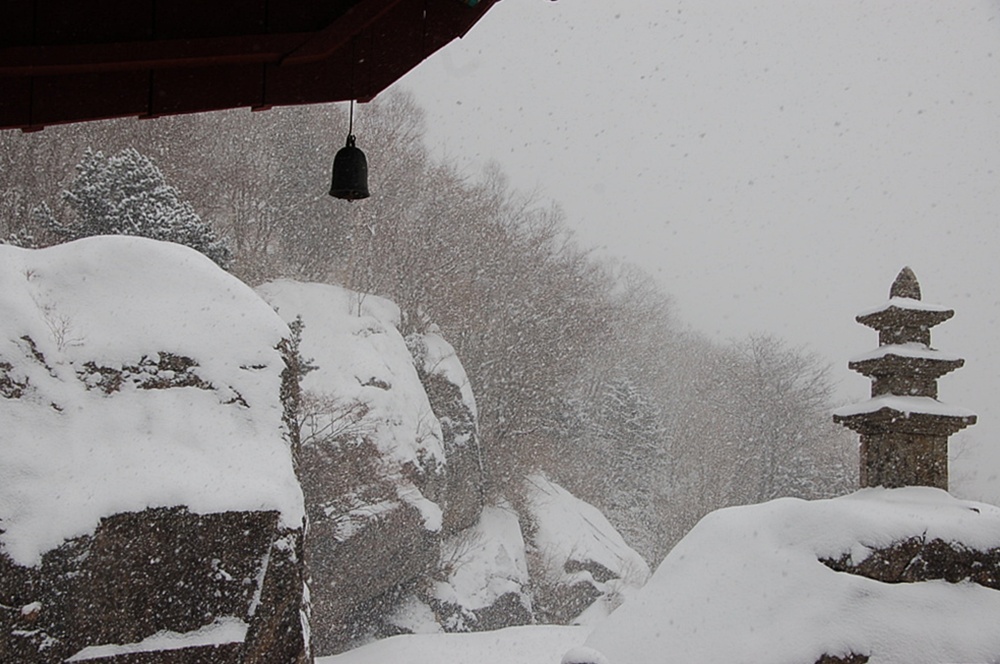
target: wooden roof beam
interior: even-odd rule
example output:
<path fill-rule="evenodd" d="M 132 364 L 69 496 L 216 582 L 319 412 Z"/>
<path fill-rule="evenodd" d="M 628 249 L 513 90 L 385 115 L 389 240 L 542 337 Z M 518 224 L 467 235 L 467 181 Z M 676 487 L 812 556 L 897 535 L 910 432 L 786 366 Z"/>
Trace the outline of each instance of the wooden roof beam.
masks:
<path fill-rule="evenodd" d="M 56 45 L 11 47 L 0 49 L 0 76 L 40 76 L 205 66 L 210 65 L 277 63 L 286 55 L 309 41 L 314 33 L 290 33 L 292 34 L 257 35 L 90 45 Z"/>
<path fill-rule="evenodd" d="M 285 66 L 307 64 L 323 60 L 329 57 L 341 48 L 353 37 L 359 34 L 375 23 L 404 0 L 363 0 L 359 4 L 355 5 L 336 21 L 325 28 L 315 33 L 304 43 L 281 59 L 280 65 Z"/>

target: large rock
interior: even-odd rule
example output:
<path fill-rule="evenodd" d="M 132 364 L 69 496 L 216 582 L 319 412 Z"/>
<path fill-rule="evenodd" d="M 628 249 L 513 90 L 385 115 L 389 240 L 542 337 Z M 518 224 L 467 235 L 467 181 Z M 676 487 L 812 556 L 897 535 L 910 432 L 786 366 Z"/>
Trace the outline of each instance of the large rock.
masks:
<path fill-rule="evenodd" d="M 646 583 L 650 575 L 650 569 L 641 556 L 627 545 L 622 537 L 597 508 L 577 498 L 545 476 L 539 474 L 527 477 L 524 484 L 525 499 L 521 517 L 528 548 L 528 560 L 534 588 L 534 608 L 541 622 L 561 624 L 590 624 L 606 616 Z"/>
<path fill-rule="evenodd" d="M 535 622 L 531 599 L 531 584 L 525 554 L 525 544 L 517 514 L 507 502 L 482 509 L 480 517 L 474 525 L 444 540 L 436 574 L 424 585 L 416 589 L 410 599 L 387 617 L 387 622 L 403 632 L 415 633 L 444 631 L 451 632 L 485 631 Z"/>
<path fill-rule="evenodd" d="M 309 659 L 302 542 L 304 507 L 292 460 L 290 396 L 296 383 L 282 355 L 289 329 L 250 289 L 189 248 L 137 238 L 101 237 L 35 251 L 0 247 L 0 453 L 0 662 L 100 661 L 105 662 L 300 662 Z"/>
<path fill-rule="evenodd" d="M 910 537 L 870 551 L 861 561 L 855 561 L 850 553 L 845 553 L 836 559 L 826 558 L 821 561 L 833 570 L 849 573 L 887 583 L 912 583 L 924 581 L 943 580 L 953 583 L 969 582 L 1000 591 L 1000 547 L 980 550 L 956 541 L 946 541 L 940 538 L 929 539 L 923 535 Z"/>
<path fill-rule="evenodd" d="M 338 652 L 367 636 L 408 585 L 431 575 L 437 564 L 443 520 L 442 505 L 447 490 L 446 461 L 441 426 L 431 406 L 404 339 L 398 331 L 399 309 L 390 301 L 324 284 L 278 281 L 262 285 L 257 291 L 291 324 L 300 319 L 303 324 L 300 353 L 316 367 L 303 379 L 301 472 L 310 524 L 307 552 L 311 573 L 313 644 L 318 655 Z"/>

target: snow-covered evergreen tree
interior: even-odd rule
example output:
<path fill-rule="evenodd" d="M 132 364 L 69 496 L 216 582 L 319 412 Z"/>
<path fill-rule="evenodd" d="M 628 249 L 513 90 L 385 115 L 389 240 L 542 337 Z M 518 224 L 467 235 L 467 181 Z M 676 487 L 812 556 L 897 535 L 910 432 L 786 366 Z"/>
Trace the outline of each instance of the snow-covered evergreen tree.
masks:
<path fill-rule="evenodd" d="M 97 235 L 131 235 L 183 244 L 201 252 L 226 269 L 232 256 L 227 242 L 217 237 L 211 226 L 203 221 L 187 201 L 182 200 L 177 190 L 167 183 L 162 173 L 149 158 L 130 147 L 110 156 L 88 148 L 77 168 L 77 177 L 63 193 L 64 201 L 72 213 L 72 220 L 60 221 L 48 206 L 43 204 L 35 209 L 34 220 L 38 233 L 23 232 L 11 238 L 11 242 L 25 246 L 41 246 Z"/>
<path fill-rule="evenodd" d="M 624 536 L 640 551 L 648 552 L 656 548 L 657 530 L 656 524 L 663 517 L 655 513 L 653 498 L 662 488 L 666 473 L 665 449 L 667 442 L 658 405 L 650 399 L 634 381 L 620 375 L 604 385 L 592 433 L 598 437 L 605 456 L 601 478 L 605 485 L 603 505 L 608 516 Z"/>

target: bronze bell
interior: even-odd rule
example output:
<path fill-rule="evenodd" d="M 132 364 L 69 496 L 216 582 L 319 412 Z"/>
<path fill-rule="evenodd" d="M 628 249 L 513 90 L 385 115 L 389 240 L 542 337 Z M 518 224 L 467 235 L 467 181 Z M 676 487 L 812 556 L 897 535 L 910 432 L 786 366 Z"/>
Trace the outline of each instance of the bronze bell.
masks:
<path fill-rule="evenodd" d="M 367 160 L 363 151 L 355 146 L 355 135 L 349 134 L 346 141 L 346 145 L 338 151 L 334 159 L 331 188 L 329 194 L 334 197 L 350 201 L 362 199 L 369 197 Z"/>

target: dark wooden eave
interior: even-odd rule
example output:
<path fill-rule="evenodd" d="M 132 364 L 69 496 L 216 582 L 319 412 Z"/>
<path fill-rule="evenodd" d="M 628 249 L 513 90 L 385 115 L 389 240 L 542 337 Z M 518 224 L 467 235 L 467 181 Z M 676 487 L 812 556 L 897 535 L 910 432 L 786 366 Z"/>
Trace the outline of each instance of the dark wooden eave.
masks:
<path fill-rule="evenodd" d="M 4 3 L 0 20 L 0 128 L 41 129 L 44 125 L 131 116 L 146 117 L 243 107 L 262 109 L 274 106 L 350 100 L 370 100 L 442 46 L 466 33 L 498 0 L 481 0 L 474 8 L 462 0 L 28 0 Z"/>

